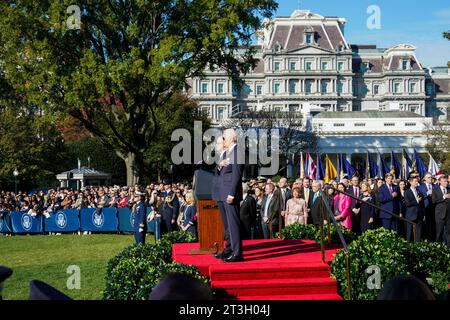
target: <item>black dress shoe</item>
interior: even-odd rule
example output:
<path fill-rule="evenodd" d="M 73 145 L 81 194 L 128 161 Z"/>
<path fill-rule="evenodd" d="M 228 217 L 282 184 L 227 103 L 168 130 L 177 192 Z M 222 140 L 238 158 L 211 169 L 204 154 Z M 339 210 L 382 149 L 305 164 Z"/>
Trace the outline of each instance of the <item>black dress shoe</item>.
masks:
<path fill-rule="evenodd" d="M 231 255 L 231 256 L 225 259 L 224 262 L 240 262 L 244 260 L 242 256 L 237 256 Z"/>
<path fill-rule="evenodd" d="M 224 252 L 214 254 L 214 257 L 217 259 L 222 259 L 222 260 L 226 258 L 230 255 L 230 252 L 222 251 Z"/>

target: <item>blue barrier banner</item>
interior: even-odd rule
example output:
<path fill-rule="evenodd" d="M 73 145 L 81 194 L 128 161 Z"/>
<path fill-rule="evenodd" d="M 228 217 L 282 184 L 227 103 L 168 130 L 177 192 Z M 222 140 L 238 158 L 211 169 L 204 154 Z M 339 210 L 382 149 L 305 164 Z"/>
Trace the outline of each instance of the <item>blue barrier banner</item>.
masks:
<path fill-rule="evenodd" d="M 50 218 L 44 218 L 44 230 L 47 232 L 71 232 L 78 231 L 80 227 L 80 222 L 78 213 L 78 209 L 72 209 L 68 210 L 61 210 L 54 212 L 50 213 Z"/>
<path fill-rule="evenodd" d="M 119 209 L 119 230 L 122 232 L 134 232 L 134 218 L 131 209 L 127 208 L 123 208 Z M 153 221 L 147 222 L 147 232 L 149 232 L 154 233 L 155 229 L 155 219 L 151 220 Z M 151 212 L 151 208 L 147 208 L 147 215 Z"/>
<path fill-rule="evenodd" d="M 11 215 L 11 220 L 12 228 L 14 233 L 42 233 L 42 215 L 36 216 L 34 217 L 25 212 L 14 211 Z"/>
<path fill-rule="evenodd" d="M 117 231 L 118 229 L 117 208 L 104 208 L 98 211 L 93 208 L 84 208 L 80 210 L 80 217 L 81 229 L 82 231 L 105 232 Z"/>
<path fill-rule="evenodd" d="M 6 214 L 1 215 L 0 220 L 0 233 L 12 233 L 11 226 L 11 219 L 9 213 L 4 213 Z"/>
<path fill-rule="evenodd" d="M 133 225 L 134 221 L 132 213 L 130 209 L 128 208 L 120 208 L 119 211 L 119 231 L 124 232 L 134 232 Z"/>

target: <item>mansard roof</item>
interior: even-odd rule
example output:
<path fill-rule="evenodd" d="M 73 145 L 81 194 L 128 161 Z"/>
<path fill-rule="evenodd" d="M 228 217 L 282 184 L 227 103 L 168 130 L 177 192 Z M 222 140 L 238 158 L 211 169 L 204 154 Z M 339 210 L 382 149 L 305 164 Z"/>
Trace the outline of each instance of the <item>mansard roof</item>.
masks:
<path fill-rule="evenodd" d="M 306 30 L 312 29 L 315 34 L 315 39 L 318 46 L 330 50 L 336 50 L 341 43 L 345 48 L 349 48 L 347 43 L 340 28 L 341 25 L 345 23 L 345 19 L 330 17 L 324 17 L 306 10 L 297 10 L 289 17 L 279 17 L 273 21 L 273 30 L 271 33 L 268 49 L 272 49 L 278 44 L 280 45 L 282 50 L 290 50 L 298 48 L 304 41 L 304 34 Z"/>

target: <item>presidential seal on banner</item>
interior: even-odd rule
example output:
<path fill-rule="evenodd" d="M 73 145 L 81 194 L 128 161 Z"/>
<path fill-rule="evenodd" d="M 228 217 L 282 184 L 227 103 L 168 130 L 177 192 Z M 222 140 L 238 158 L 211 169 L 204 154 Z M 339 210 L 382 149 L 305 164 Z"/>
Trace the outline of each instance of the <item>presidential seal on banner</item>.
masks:
<path fill-rule="evenodd" d="M 102 211 L 96 211 L 98 210 L 94 211 L 94 212 L 92 216 L 92 220 L 95 227 L 100 228 L 104 225 L 104 215 Z"/>
<path fill-rule="evenodd" d="M 31 216 L 27 214 L 23 214 L 21 220 L 22 225 L 23 229 L 27 231 L 31 229 L 32 227 L 32 220 Z"/>
<path fill-rule="evenodd" d="M 67 225 L 67 217 L 65 213 L 61 211 L 58 211 L 56 215 L 56 223 L 57 227 L 58 227 L 62 229 L 66 227 Z"/>

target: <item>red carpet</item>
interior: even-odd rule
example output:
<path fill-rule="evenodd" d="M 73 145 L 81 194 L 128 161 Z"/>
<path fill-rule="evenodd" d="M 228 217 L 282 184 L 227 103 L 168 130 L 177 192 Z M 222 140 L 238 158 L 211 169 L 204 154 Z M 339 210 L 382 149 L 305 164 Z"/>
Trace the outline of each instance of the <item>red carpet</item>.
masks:
<path fill-rule="evenodd" d="M 321 254 L 320 245 L 310 240 L 287 240 L 273 239 L 271 240 L 247 240 L 243 242 L 244 256 L 244 262 L 226 263 L 213 257 L 213 255 L 189 255 L 190 250 L 198 248 L 198 243 L 182 244 L 173 244 L 173 258 L 175 262 L 196 266 L 202 274 L 209 277 L 214 288 L 224 289 L 230 294 L 241 300 L 343 300 L 337 293 L 337 282 L 330 278 L 330 266 L 321 262 Z M 330 261 L 337 247 L 326 250 L 326 262 Z"/>

